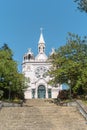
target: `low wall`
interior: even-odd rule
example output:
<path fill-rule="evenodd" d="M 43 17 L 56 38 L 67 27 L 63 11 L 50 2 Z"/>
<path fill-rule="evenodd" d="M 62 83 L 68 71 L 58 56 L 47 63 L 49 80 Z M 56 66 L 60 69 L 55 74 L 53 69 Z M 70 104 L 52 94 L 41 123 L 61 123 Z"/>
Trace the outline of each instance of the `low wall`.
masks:
<path fill-rule="evenodd" d="M 80 112 L 84 117 L 87 121 L 87 106 L 83 104 L 81 100 L 76 100 L 77 105 Z"/>
<path fill-rule="evenodd" d="M 0 101 L 0 110 L 2 107 L 2 101 Z"/>
<path fill-rule="evenodd" d="M 23 102 L 18 103 L 6 102 L 0 101 L 0 109 L 3 107 L 22 107 L 23 106 Z"/>

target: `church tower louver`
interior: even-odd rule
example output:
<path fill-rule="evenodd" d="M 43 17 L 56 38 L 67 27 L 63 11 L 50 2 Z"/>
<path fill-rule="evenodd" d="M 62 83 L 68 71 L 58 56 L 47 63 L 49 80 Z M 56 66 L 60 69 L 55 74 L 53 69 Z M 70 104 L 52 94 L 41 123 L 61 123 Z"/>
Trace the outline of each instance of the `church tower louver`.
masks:
<path fill-rule="evenodd" d="M 47 61 L 48 58 L 46 54 L 45 53 L 45 43 L 42 31 L 42 30 L 41 28 L 41 32 L 38 44 L 38 53 L 36 57 L 34 55 L 30 48 L 27 53 L 24 55 L 23 60 L 22 67 L 22 71 L 26 78 L 27 79 L 26 82 L 25 82 L 28 87 L 27 88 L 25 91 L 24 96 L 25 94 L 25 99 L 40 98 L 56 98 L 58 94 L 59 90 L 59 86 L 60 88 L 59 84 L 58 87 L 52 86 L 48 84 L 48 82 L 50 79 L 49 75 L 47 75 L 47 73 L 51 66 L 51 63 Z"/>

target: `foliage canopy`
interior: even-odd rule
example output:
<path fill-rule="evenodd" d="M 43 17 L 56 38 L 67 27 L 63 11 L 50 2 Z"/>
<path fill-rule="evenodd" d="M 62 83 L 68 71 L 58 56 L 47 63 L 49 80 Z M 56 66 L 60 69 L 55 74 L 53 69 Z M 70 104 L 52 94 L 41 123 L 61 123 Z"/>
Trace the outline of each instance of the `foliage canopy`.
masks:
<path fill-rule="evenodd" d="M 23 91 L 25 88 L 24 81 L 23 83 L 24 79 L 24 76 L 20 73 L 18 71 L 17 66 L 17 62 L 13 60 L 13 53 L 11 49 L 9 48 L 7 44 L 4 44 L 0 49 L 0 92 L 2 96 L 2 93 L 4 98 L 9 98 L 9 90 L 11 95 L 11 98 L 13 98 L 17 97 L 22 98 L 23 96 Z"/>
<path fill-rule="evenodd" d="M 68 80 L 72 81 L 71 82 L 72 91 L 75 92 L 79 93 L 83 93 L 84 91 L 87 92 L 87 50 L 86 37 L 82 38 L 77 35 L 69 33 L 68 38 L 66 43 L 67 44 L 61 47 L 57 50 L 56 51 L 50 58 L 51 61 L 53 65 L 49 73 L 51 75 L 52 79 L 50 82 L 51 83 L 57 84 L 60 83 L 60 84 L 64 83 L 68 83 Z"/>
<path fill-rule="evenodd" d="M 78 5 L 78 9 L 81 11 L 85 11 L 87 14 L 87 0 L 74 0 L 75 3 L 76 1 Z"/>

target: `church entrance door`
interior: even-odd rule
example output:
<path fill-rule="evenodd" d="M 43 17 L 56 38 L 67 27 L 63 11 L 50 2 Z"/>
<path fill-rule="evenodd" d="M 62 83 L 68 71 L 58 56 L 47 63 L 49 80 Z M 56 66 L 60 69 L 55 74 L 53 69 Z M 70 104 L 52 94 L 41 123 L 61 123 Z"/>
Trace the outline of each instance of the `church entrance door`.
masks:
<path fill-rule="evenodd" d="M 46 90 L 44 85 L 40 85 L 38 88 L 38 98 L 45 98 L 46 96 Z"/>

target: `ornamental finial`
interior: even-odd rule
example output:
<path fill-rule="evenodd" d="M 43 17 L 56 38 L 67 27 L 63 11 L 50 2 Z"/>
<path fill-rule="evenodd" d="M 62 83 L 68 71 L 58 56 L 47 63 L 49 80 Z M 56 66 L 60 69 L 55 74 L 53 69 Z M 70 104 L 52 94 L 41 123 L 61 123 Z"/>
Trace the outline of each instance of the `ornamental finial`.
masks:
<path fill-rule="evenodd" d="M 28 52 L 30 53 L 31 52 L 31 48 L 28 48 Z"/>

